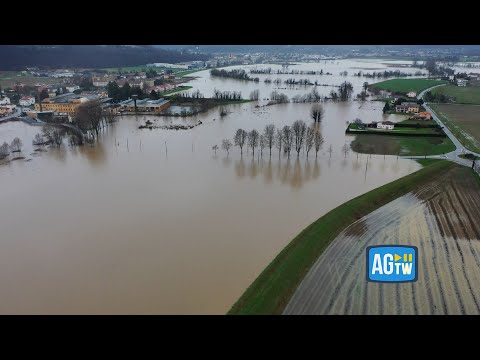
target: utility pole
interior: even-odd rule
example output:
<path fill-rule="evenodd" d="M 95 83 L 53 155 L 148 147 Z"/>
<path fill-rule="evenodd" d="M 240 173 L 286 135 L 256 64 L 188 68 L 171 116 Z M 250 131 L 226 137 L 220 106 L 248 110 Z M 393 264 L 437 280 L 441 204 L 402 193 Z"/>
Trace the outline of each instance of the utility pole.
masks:
<path fill-rule="evenodd" d="M 135 94 L 131 96 L 134 102 L 135 113 L 137 113 L 137 101 L 138 95 Z"/>

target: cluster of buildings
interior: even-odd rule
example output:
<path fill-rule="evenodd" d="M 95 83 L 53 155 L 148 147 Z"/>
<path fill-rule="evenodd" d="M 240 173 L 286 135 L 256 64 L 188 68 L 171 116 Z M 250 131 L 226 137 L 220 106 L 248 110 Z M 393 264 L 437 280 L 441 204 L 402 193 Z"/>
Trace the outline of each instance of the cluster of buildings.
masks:
<path fill-rule="evenodd" d="M 66 115 L 73 116 L 80 104 L 87 102 L 91 100 L 97 99 L 101 100 L 101 97 L 99 95 L 92 93 L 91 94 L 85 93 L 79 94 L 69 93 L 60 95 L 50 98 L 43 99 L 40 103 L 35 103 L 35 111 L 37 112 L 52 111 L 56 115 Z M 102 101 L 108 101 L 108 98 L 103 98 Z"/>
<path fill-rule="evenodd" d="M 6 96 L 2 96 L 1 98 L 0 96 L 0 117 L 6 116 L 10 114 L 15 110 L 16 106 L 16 105 L 11 103 L 10 100 L 10 98 Z"/>
<path fill-rule="evenodd" d="M 152 78 L 146 78 L 145 72 L 137 72 L 136 75 L 128 76 L 129 75 L 119 76 L 108 75 L 100 76 L 96 76 L 92 77 L 92 82 L 93 86 L 98 87 L 105 87 L 111 82 L 115 82 L 121 88 L 126 82 L 132 87 L 139 88 L 146 92 L 150 92 L 153 90 L 157 92 L 162 92 L 174 89 L 177 86 L 174 84 L 164 83 L 165 80 L 171 80 L 175 78 L 175 75 L 163 72 L 159 73 L 156 77 Z M 161 82 L 161 84 L 157 83 Z"/>
<path fill-rule="evenodd" d="M 135 106 L 135 101 L 131 99 L 126 100 L 120 103 L 120 111 L 125 111 L 132 112 L 136 111 L 143 112 L 160 112 L 166 109 L 170 106 L 170 100 L 161 99 L 155 100 L 145 99 L 136 101 L 136 109 Z"/>
<path fill-rule="evenodd" d="M 420 109 L 420 105 L 414 102 L 402 102 L 401 104 L 397 105 L 396 104 L 395 110 L 396 112 L 403 113 L 411 113 L 416 114 L 414 113 L 419 113 Z"/>

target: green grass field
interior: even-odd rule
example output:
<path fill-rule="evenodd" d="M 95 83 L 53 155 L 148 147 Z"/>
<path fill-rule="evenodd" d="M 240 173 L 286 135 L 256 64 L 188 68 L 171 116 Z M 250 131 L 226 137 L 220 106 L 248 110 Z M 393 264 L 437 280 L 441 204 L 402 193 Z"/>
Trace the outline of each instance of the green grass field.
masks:
<path fill-rule="evenodd" d="M 415 125 L 419 123 L 422 126 L 433 125 L 437 125 L 437 123 L 433 120 L 412 120 L 408 119 L 400 122 L 398 123 L 404 124 Z"/>
<path fill-rule="evenodd" d="M 480 153 L 480 106 L 474 105 L 448 104 L 428 104 L 440 119 L 446 126 L 468 150 Z"/>
<path fill-rule="evenodd" d="M 460 104 L 473 104 L 480 105 L 480 86 L 471 86 L 461 87 L 453 85 L 447 85 L 437 88 L 433 89 L 431 92 L 434 94 L 443 94 L 447 96 L 451 97 L 455 99 L 455 103 Z"/>
<path fill-rule="evenodd" d="M 47 77 L 35 77 L 30 74 L 25 74 L 19 71 L 0 71 L 0 84 L 3 89 L 12 88 L 18 83 L 27 84 L 25 85 L 32 86 L 37 83 L 48 84 L 54 84 L 59 83 L 59 79 Z"/>
<path fill-rule="evenodd" d="M 192 88 L 192 86 L 178 86 L 177 88 L 160 93 L 159 96 L 171 95 L 172 94 L 182 91 L 187 90 Z"/>
<path fill-rule="evenodd" d="M 183 77 L 191 74 L 197 72 L 202 71 L 207 69 L 196 69 L 194 70 L 189 70 L 179 71 L 174 74 L 178 77 Z"/>
<path fill-rule="evenodd" d="M 352 123 L 348 125 L 348 130 L 352 131 L 351 134 L 362 134 L 362 132 L 373 135 L 386 136 L 392 136 L 389 134 L 408 135 L 418 136 L 421 135 L 438 135 L 439 133 L 443 133 L 438 126 L 436 128 L 428 127 L 422 127 L 421 125 L 429 123 L 429 122 L 418 121 L 407 122 L 410 120 L 399 122 L 405 125 L 411 125 L 407 127 L 396 127 L 392 130 L 385 130 L 373 128 L 369 128 L 359 129 L 357 124 Z M 416 127 L 417 123 L 419 123 L 420 127 Z"/>
<path fill-rule="evenodd" d="M 443 84 L 448 82 L 444 81 L 434 80 L 422 79 L 392 79 L 369 85 L 370 88 L 377 88 L 391 92 L 405 94 L 410 91 L 414 91 L 418 93 L 424 90 L 433 86 Z"/>
<path fill-rule="evenodd" d="M 448 137 L 419 137 L 397 136 L 382 136 L 370 134 L 360 134 L 355 137 L 351 144 L 351 148 L 356 152 L 360 153 L 384 155 L 401 155 L 408 156 L 437 155 L 447 153 L 455 150 L 455 146 Z"/>
<path fill-rule="evenodd" d="M 444 160 L 426 162 L 427 166 L 416 172 L 357 197 L 343 204 L 324 215 L 305 229 L 287 245 L 253 282 L 230 310 L 228 314 L 281 314 L 298 286 L 317 259 L 342 230 L 354 222 L 378 208 L 418 187 L 423 186 L 440 174 L 458 165 Z"/>

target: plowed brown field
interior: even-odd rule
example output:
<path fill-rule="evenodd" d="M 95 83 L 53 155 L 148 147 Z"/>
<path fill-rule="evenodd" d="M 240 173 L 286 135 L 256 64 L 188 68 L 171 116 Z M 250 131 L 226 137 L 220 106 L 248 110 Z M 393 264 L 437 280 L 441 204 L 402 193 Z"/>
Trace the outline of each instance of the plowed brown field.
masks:
<path fill-rule="evenodd" d="M 380 208 L 354 223 L 339 235 L 317 261 L 295 292 L 285 310 L 284 314 L 480 314 L 480 182 L 469 168 L 455 167 L 427 186 L 405 195 Z M 393 284 L 372 283 L 366 282 L 365 253 L 367 245 L 393 244 L 414 245 L 418 247 L 419 275 L 417 282 Z"/>

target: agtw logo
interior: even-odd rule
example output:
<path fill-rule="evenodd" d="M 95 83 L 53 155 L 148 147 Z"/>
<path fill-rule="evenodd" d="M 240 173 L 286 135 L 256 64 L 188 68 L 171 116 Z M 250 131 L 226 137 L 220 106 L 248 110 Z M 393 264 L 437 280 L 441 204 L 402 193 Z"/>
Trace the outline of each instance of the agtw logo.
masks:
<path fill-rule="evenodd" d="M 418 249 L 414 246 L 390 245 L 368 246 L 366 251 L 367 263 L 367 281 L 378 282 L 413 282 L 417 281 L 418 275 Z"/>

